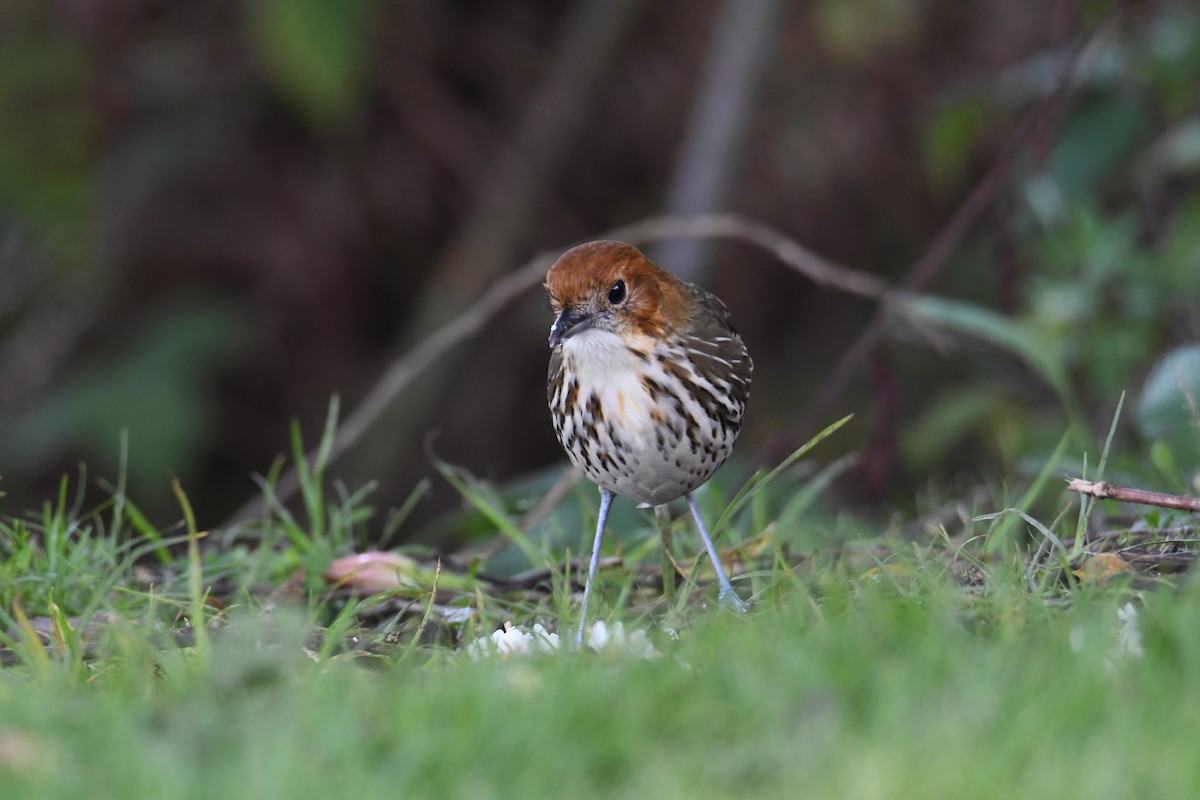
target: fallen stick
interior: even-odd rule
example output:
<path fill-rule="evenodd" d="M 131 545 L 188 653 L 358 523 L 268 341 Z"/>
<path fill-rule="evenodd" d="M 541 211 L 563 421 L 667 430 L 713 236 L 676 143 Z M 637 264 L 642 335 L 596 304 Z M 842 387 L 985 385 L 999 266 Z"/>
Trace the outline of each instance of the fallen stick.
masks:
<path fill-rule="evenodd" d="M 1113 499 L 1119 501 L 1191 511 L 1200 511 L 1200 498 L 1154 492 L 1114 485 L 1103 481 L 1095 482 L 1082 479 L 1069 479 L 1068 490 L 1102 499 Z"/>

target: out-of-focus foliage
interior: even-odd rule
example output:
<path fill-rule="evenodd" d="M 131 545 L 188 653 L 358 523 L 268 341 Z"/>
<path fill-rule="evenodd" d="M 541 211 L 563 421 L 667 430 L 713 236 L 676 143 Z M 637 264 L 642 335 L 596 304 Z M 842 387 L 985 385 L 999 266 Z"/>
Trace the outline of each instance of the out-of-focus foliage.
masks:
<path fill-rule="evenodd" d="M 236 354 L 237 341 L 244 333 L 230 309 L 210 303 L 159 307 L 119 337 L 116 348 L 78 370 L 42 403 L 23 416 L 0 440 L 10 467 L 20 473 L 53 466 L 56 453 L 71 452 L 77 459 L 91 463 L 107 463 L 127 429 L 129 446 L 134 455 L 126 469 L 131 486 L 152 486 L 174 474 L 185 481 L 196 477 L 196 456 L 207 450 L 206 433 L 217 424 L 208 387 L 218 372 L 220 363 Z"/>
<path fill-rule="evenodd" d="M 984 257 L 1002 272 L 1001 295 L 964 287 L 974 298 L 970 303 L 923 300 L 916 308 L 938 311 L 934 322 L 1011 353 L 1054 390 L 1055 403 L 1038 399 L 1037 389 L 994 358 L 981 361 L 968 385 L 935 394 L 906 434 L 904 453 L 917 470 L 931 469 L 980 432 L 1012 459 L 1051 445 L 1070 416 L 1098 435 L 1122 392 L 1136 392 L 1151 363 L 1173 343 L 1200 338 L 1200 185 L 1200 150 L 1192 140 L 1198 106 L 1193 88 L 1200 79 L 1200 15 L 1176 7 L 1126 28 L 1084 57 L 1078 100 L 1065 104 L 1051 138 L 1034 151 L 1010 199 L 1000 209 L 1001 224 L 977 237 L 990 252 Z M 960 173 L 999 112 L 988 106 L 992 86 L 940 109 L 927 128 L 926 165 L 935 183 Z M 1149 439 L 1127 440 L 1148 461 L 1149 444 L 1172 430 L 1180 470 L 1200 471 L 1193 444 L 1177 442 L 1187 425 L 1177 387 L 1165 412 L 1162 394 L 1148 390 L 1138 421 Z M 1000 81 L 1016 90 L 1045 91 L 1027 77 L 1042 70 L 1062 69 L 1062 60 L 1040 60 L 1016 66 Z M 969 273 L 979 268 L 977 252 L 958 267 Z M 1096 439 L 1083 438 L 1075 447 L 1096 454 Z M 1190 75 L 1193 91 L 1181 91 L 1181 75 Z M 1012 431 L 1017 430 L 1020 442 L 1013 447 Z"/>
<path fill-rule="evenodd" d="M 1157 457 L 1159 465 L 1165 459 L 1200 476 L 1200 344 L 1173 349 L 1156 363 L 1141 393 L 1138 409 L 1138 423 L 1145 436 L 1155 441 L 1163 453 Z"/>
<path fill-rule="evenodd" d="M 85 225 L 88 211 L 89 174 L 95 158 L 96 120 L 80 101 L 88 64 L 78 46 L 67 41 L 33 42 L 6 43 L 0 47 L 0 119 L 8 122 L 0 126 L 0 199 L 19 224 L 31 227 L 54 255 L 67 260 L 80 257 L 78 235 Z"/>
<path fill-rule="evenodd" d="M 268 73 L 282 94 L 290 98 L 317 124 L 335 129 L 350 127 L 358 122 L 370 61 L 371 22 L 374 0 L 268 0 L 250 5 L 252 32 L 268 68 Z"/>
<path fill-rule="evenodd" d="M 254 492 L 248 478 L 286 447 L 291 416 L 315 430 L 333 391 L 352 409 L 392 357 L 414 343 L 414 328 L 439 324 L 448 285 L 486 285 L 464 253 L 488 228 L 487 205 L 515 152 L 536 160 L 557 113 L 569 117 L 567 156 L 527 198 L 529 213 L 496 246 L 515 254 L 557 248 L 658 211 L 704 69 L 719 0 L 681 5 L 642 2 L 593 95 L 556 109 L 547 89 L 569 61 L 560 50 L 583 4 L 347 1 L 157 3 L 150 0 L 21 0 L 0 5 L 0 470 L 13 512 L 37 502 L 73 462 L 88 459 L 92 474 L 115 475 L 121 430 L 129 429 L 129 482 L 151 513 L 174 508 L 166 475 L 187 476 L 189 497 L 215 521 Z M 1082 55 L 1077 76 L 1039 127 L 991 209 L 957 246 L 924 295 L 896 305 L 881 353 L 828 418 L 854 411 L 864 467 L 840 482 L 851 491 L 908 502 L 922 482 L 1001 473 L 1043 455 L 1070 428 L 1073 453 L 1093 452 L 1122 391 L 1138 392 L 1155 360 L 1200 339 L 1200 11 L 1184 1 L 1134 3 Z M 984 174 L 1024 116 L 1055 90 L 1075 44 L 1110 5 L 1096 2 L 860 0 L 785 5 L 746 151 L 738 160 L 730 206 L 847 265 L 898 281 Z M 357 483 L 381 477 L 380 505 L 399 504 L 434 469 L 423 442 L 436 429 L 438 456 L 501 482 L 562 462 L 544 407 L 546 307 L 531 294 L 417 389 L 398 412 L 333 469 Z M 809 286 L 759 251 L 723 244 L 707 281 L 728 303 L 757 361 L 755 390 L 738 456 L 747 467 L 789 430 L 873 309 L 868 303 Z M 1199 467 L 1178 434 L 1146 424 L 1143 402 L 1138 426 L 1122 425 L 1124 469 L 1170 466 L 1184 486 Z M 438 480 L 412 521 L 420 526 L 458 497 Z"/>
<path fill-rule="evenodd" d="M 921 23 L 919 4 L 886 0 L 823 0 L 813 4 L 813 21 L 824 47 L 837 59 L 852 62 L 865 62 L 882 49 L 898 46 L 917 37 Z"/>

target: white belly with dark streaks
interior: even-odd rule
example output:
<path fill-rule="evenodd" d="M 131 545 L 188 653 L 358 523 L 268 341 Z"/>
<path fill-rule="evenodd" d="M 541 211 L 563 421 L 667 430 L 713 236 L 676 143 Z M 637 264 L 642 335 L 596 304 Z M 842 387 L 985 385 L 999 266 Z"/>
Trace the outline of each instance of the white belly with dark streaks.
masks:
<path fill-rule="evenodd" d="M 724 398 L 728 387 L 716 386 L 692 369 L 687 359 L 678 354 L 654 350 L 660 343 L 647 337 L 629 342 L 610 333 L 591 329 L 562 342 L 566 378 L 551 399 L 557 434 L 572 461 L 592 480 L 603 488 L 644 504 L 659 505 L 677 498 L 705 483 L 731 453 L 742 411 L 728 403 L 728 414 L 735 422 L 732 430 L 710 415 L 684 384 L 684 380 L 718 398 Z M 684 378 L 663 367 L 662 355 L 670 356 L 672 363 L 684 365 Z M 572 413 L 566 406 L 571 396 L 575 398 Z"/>

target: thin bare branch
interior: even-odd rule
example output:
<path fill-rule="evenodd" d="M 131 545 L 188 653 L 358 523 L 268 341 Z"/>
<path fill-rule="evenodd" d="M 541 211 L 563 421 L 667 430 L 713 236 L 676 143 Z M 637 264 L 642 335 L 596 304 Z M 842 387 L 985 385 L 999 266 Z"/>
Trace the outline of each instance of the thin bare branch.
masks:
<path fill-rule="evenodd" d="M 472 304 L 409 351 L 393 361 L 383 375 L 339 428 L 330 449 L 327 463 L 333 463 L 364 437 L 381 416 L 414 381 L 456 346 L 478 331 L 515 299 L 539 285 L 559 253 L 555 251 L 539 254 L 493 284 Z M 769 226 L 730 213 L 690 217 L 662 217 L 649 219 L 609 231 L 601 237 L 619 239 L 637 244 L 670 238 L 711 237 L 738 239 L 761 247 L 801 274 L 817 283 L 861 296 L 878 297 L 886 290 L 884 284 L 872 276 L 850 270 L 818 256 Z M 246 503 L 224 523 L 225 527 L 259 518 L 266 507 L 262 495 Z M 273 490 L 279 503 L 287 502 L 299 488 L 298 474 L 293 467 L 281 475 Z M 313 450 L 305 457 L 311 465 L 315 457 Z"/>
<path fill-rule="evenodd" d="M 1069 479 L 1068 490 L 1102 499 L 1111 499 L 1124 502 L 1190 511 L 1200 512 L 1200 498 L 1188 496 L 1167 494 L 1120 486 L 1101 481 L 1095 482 L 1082 479 Z"/>
<path fill-rule="evenodd" d="M 887 283 L 871 274 L 851 269 L 824 258 L 801 245 L 775 228 L 735 213 L 714 213 L 689 216 L 666 216 L 651 218 L 612 230 L 606 236 L 617 240 L 640 244 L 667 239 L 722 238 L 742 241 L 762 248 L 787 266 L 818 285 L 836 289 L 851 295 L 875 299 L 883 296 L 888 290 Z"/>

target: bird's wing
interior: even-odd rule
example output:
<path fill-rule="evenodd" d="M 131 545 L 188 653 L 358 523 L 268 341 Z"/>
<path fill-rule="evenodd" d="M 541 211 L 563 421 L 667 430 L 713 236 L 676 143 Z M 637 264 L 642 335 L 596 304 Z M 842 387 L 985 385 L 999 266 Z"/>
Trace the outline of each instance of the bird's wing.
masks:
<path fill-rule="evenodd" d="M 753 363 L 726 307 L 716 296 L 699 287 L 687 284 L 695 294 L 695 299 L 702 312 L 692 318 L 684 335 L 685 342 L 692 355 L 692 361 L 698 373 L 711 383 L 718 384 L 724 381 L 729 383 L 728 395 L 737 412 L 736 416 L 739 421 L 747 399 L 753 370 Z"/>
<path fill-rule="evenodd" d="M 551 349 L 548 371 L 547 391 L 548 403 L 553 401 L 556 388 L 562 384 L 564 367 L 563 362 L 562 348 L 561 345 Z"/>

